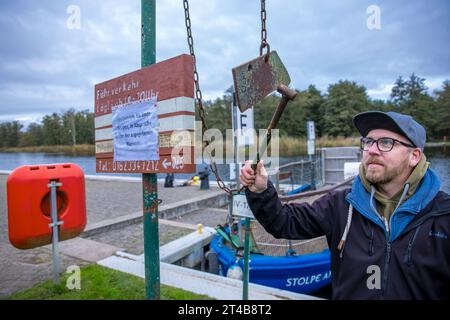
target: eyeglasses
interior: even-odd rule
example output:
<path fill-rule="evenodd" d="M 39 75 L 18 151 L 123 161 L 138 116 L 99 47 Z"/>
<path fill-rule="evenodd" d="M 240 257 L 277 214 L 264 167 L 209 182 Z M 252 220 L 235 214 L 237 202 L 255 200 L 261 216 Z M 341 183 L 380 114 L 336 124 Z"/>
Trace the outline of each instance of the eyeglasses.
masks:
<path fill-rule="evenodd" d="M 411 148 L 415 148 L 415 146 L 403 142 L 396 139 L 385 137 L 380 138 L 376 140 L 368 137 L 364 137 L 362 138 L 361 139 L 360 146 L 363 151 L 368 151 L 372 146 L 375 142 L 377 144 L 377 148 L 382 152 L 388 152 L 392 150 L 394 146 L 395 142 L 397 142 L 404 146 Z"/>

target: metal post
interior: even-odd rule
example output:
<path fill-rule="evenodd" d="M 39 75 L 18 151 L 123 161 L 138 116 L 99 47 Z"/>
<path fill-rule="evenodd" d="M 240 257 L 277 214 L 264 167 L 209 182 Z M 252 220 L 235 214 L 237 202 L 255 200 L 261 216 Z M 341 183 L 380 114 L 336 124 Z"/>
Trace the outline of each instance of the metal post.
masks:
<path fill-rule="evenodd" d="M 227 221 L 230 228 L 230 235 L 231 233 L 231 227 L 233 223 L 233 194 L 229 195 L 228 196 L 229 199 L 228 204 L 228 210 Z"/>
<path fill-rule="evenodd" d="M 243 282 L 243 300 L 248 300 L 248 294 L 249 272 L 249 255 L 250 219 L 245 217 L 244 228 L 244 259 Z M 236 186 L 239 190 L 240 183 L 239 174 L 240 174 L 239 161 L 239 149 L 237 136 L 238 132 L 238 122 L 237 115 L 238 115 L 236 99 L 236 94 L 233 90 L 232 116 L 232 119 L 234 131 L 233 133 L 234 149 L 234 153 L 236 176 Z M 229 205 L 230 216 L 232 216 L 233 199 L 233 195 L 231 195 Z"/>
<path fill-rule="evenodd" d="M 316 158 L 315 160 L 315 155 L 313 155 L 311 156 L 312 160 L 312 164 L 311 162 L 312 167 L 311 180 L 311 188 L 312 190 L 316 190 L 315 177 L 315 173 L 316 167 L 315 169 L 315 164 Z"/>
<path fill-rule="evenodd" d="M 146 300 L 160 300 L 160 271 L 159 248 L 158 217 L 158 204 L 157 177 L 157 173 L 143 173 L 142 178 L 143 193 L 144 247 L 145 273 Z M 155 0 L 141 0 L 141 19 L 142 23 L 141 36 L 141 66 L 142 68 L 155 63 L 156 57 L 155 51 L 156 45 L 156 18 L 155 11 L 156 7 Z"/>
<path fill-rule="evenodd" d="M 234 90 L 233 91 L 232 113 L 232 125 L 234 129 L 233 136 L 234 161 L 235 167 L 235 172 L 236 188 L 238 188 L 239 190 L 240 185 L 240 181 L 239 176 L 240 172 L 239 161 L 239 149 L 237 136 L 238 130 L 237 109 L 236 94 Z"/>
<path fill-rule="evenodd" d="M 52 248 L 53 270 L 53 280 L 55 285 L 59 285 L 60 281 L 59 274 L 60 269 L 58 244 L 59 242 L 59 225 L 64 223 L 58 221 L 57 210 L 57 187 L 62 186 L 62 183 L 58 183 L 55 181 L 51 181 L 47 186 L 51 189 L 50 193 L 50 197 L 51 217 L 52 223 L 49 224 L 49 226 L 52 230 Z"/>
<path fill-rule="evenodd" d="M 307 138 L 308 150 L 309 160 L 311 163 L 311 186 L 312 190 L 316 190 L 315 181 L 315 128 L 314 121 L 308 119 L 307 124 Z"/>
<path fill-rule="evenodd" d="M 275 175 L 275 184 L 277 192 L 280 192 L 280 184 L 279 180 L 281 179 L 279 179 L 280 169 L 278 168 L 276 168 L 277 171 Z"/>
<path fill-rule="evenodd" d="M 243 300 L 248 300 L 248 294 L 249 274 L 249 270 L 250 240 L 250 220 L 249 218 L 245 218 L 244 227 L 245 232 L 244 249 L 244 260 L 243 281 Z"/>
<path fill-rule="evenodd" d="M 321 162 L 321 166 L 322 184 L 325 185 L 326 185 L 325 167 L 325 149 L 320 149 L 321 156 L 320 160 Z"/>
<path fill-rule="evenodd" d="M 143 68 L 150 65 L 155 63 L 156 59 L 156 16 L 155 12 L 156 7 L 155 0 L 141 0 L 141 20 L 142 24 L 141 35 L 141 65 Z"/>

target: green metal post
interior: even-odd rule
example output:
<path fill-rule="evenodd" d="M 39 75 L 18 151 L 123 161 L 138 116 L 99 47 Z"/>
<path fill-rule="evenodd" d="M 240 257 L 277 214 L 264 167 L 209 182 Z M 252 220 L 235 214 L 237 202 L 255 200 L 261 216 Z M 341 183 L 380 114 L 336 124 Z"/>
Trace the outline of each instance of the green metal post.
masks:
<path fill-rule="evenodd" d="M 160 300 L 160 272 L 158 220 L 158 204 L 157 173 L 143 173 L 142 178 L 143 191 L 144 249 L 145 271 L 145 277 L 146 299 L 151 300 Z M 156 16 L 155 14 L 156 0 L 141 0 L 141 60 L 141 67 L 143 68 L 156 62 Z"/>
<path fill-rule="evenodd" d="M 248 295 L 249 273 L 249 267 L 250 235 L 250 220 L 249 218 L 245 218 L 244 227 L 245 232 L 244 249 L 244 260 L 243 281 L 243 300 L 248 300 Z"/>

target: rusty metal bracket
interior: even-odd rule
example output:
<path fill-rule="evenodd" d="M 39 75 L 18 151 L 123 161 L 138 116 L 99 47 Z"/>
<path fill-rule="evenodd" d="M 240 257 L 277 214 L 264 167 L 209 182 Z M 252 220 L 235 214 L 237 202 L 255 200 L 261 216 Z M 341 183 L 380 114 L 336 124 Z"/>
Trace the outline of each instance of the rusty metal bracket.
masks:
<path fill-rule="evenodd" d="M 276 51 L 272 51 L 248 62 L 232 69 L 233 78 L 237 101 L 237 105 L 242 112 L 258 103 L 265 97 L 276 90 L 277 90 L 280 85 L 289 85 L 291 81 L 290 77 L 283 63 L 279 57 Z"/>

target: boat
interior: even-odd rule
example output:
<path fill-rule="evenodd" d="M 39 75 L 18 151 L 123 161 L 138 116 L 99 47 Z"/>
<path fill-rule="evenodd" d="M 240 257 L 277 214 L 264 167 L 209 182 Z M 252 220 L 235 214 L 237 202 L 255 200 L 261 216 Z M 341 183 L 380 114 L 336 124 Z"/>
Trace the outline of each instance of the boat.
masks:
<path fill-rule="evenodd" d="M 271 256 L 265 255 L 258 251 L 254 246 L 251 246 L 249 262 L 249 282 L 262 285 L 304 294 L 311 294 L 325 288 L 331 284 L 331 276 L 330 253 L 328 248 L 320 252 L 296 255 L 276 256 Z M 229 245 L 236 241 L 230 237 L 229 228 L 227 227 L 218 231 L 211 241 L 209 249 L 217 255 L 218 265 L 220 266 L 216 273 L 233 278 L 242 279 L 242 274 L 244 267 L 244 260 L 241 254 L 236 254 L 240 251 L 236 249 L 236 245 Z M 224 229 L 228 234 L 223 233 Z"/>
<path fill-rule="evenodd" d="M 304 184 L 299 187 L 292 190 L 288 192 L 287 191 L 287 195 L 292 195 L 300 193 L 311 189 L 311 185 L 309 184 Z"/>

